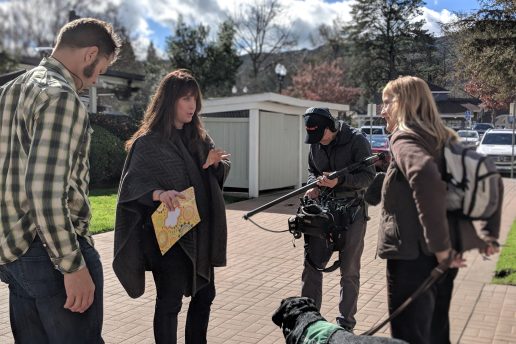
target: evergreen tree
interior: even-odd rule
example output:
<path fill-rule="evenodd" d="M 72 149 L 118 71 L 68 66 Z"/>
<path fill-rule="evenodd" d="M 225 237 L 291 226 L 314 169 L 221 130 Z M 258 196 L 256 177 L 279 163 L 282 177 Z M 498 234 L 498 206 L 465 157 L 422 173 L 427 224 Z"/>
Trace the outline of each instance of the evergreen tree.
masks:
<path fill-rule="evenodd" d="M 148 46 L 146 59 L 143 64 L 144 68 L 145 78 L 142 87 L 134 97 L 130 113 L 132 117 L 138 120 L 142 118 L 150 100 L 162 78 L 170 71 L 170 66 L 169 62 L 159 57 L 152 41 Z"/>
<path fill-rule="evenodd" d="M 516 2 L 512 0 L 491 0 L 482 2 L 482 8 L 474 13 L 463 16 L 457 21 L 447 26 L 447 32 L 454 40 L 458 53 L 456 77 L 466 81 L 466 90 L 473 95 L 478 97 L 491 109 L 503 109 L 508 107 L 508 103 L 516 101 Z"/>
<path fill-rule="evenodd" d="M 235 39 L 235 27 L 231 21 L 226 21 L 220 24 L 217 41 L 210 45 L 207 51 L 207 58 L 209 66 L 209 71 L 206 77 L 207 83 L 205 91 L 207 95 L 214 96 L 226 96 L 231 95 L 231 90 L 236 82 L 236 74 L 242 62 L 237 52 L 234 41 Z"/>
<path fill-rule="evenodd" d="M 16 60 L 6 52 L 2 50 L 0 45 L 0 74 L 12 72 L 16 71 L 14 70 L 17 64 Z"/>
<path fill-rule="evenodd" d="M 234 44 L 234 40 L 235 30 L 233 24 L 229 21 L 222 23 L 217 36 L 217 40 L 213 41 L 208 40 L 210 27 L 201 25 L 194 27 L 188 27 L 180 16 L 177 24 L 174 36 L 167 38 L 168 54 L 173 68 L 185 68 L 191 71 L 197 80 L 203 92 L 207 96 L 213 96 L 230 95 L 231 87 L 235 84 L 236 73 L 240 64 L 240 59 L 236 51 Z"/>
<path fill-rule="evenodd" d="M 122 45 L 117 59 L 110 69 L 113 70 L 130 73 L 142 74 L 144 70 L 142 63 L 136 60 L 136 58 L 133 47 L 131 43 L 130 38 L 125 28 L 121 27 L 117 32 L 122 40 Z"/>
<path fill-rule="evenodd" d="M 370 98 L 383 87 L 385 83 L 403 74 L 418 75 L 427 80 L 429 72 L 428 68 L 434 65 L 434 39 L 422 27 L 425 20 L 414 20 L 421 14 L 422 0 L 356 0 L 351 12 L 353 20 L 343 31 L 349 43 L 349 56 L 353 66 L 352 71 L 354 78 L 365 91 L 366 98 Z"/>

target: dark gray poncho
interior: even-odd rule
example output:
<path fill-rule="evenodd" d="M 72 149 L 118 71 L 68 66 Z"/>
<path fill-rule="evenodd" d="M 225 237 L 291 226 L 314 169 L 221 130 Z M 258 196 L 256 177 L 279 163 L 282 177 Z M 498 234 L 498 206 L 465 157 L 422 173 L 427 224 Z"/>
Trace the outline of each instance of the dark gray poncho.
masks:
<path fill-rule="evenodd" d="M 208 182 L 204 181 L 198 161 L 205 161 L 209 150 L 214 147 L 212 139 L 208 137 L 201 147 L 189 147 L 191 151 L 197 152 L 197 157 L 192 156 L 180 138 L 167 140 L 156 133 L 149 133 L 136 140 L 127 156 L 120 182 L 116 214 L 113 270 L 130 297 L 136 298 L 143 294 L 145 283 L 145 267 L 141 236 L 145 213 L 138 204 L 137 199 L 157 189 L 182 191 L 193 185 L 201 221 L 197 226 L 182 237 L 178 242 L 191 260 L 193 265 L 192 288 L 189 294 L 193 295 L 211 280 L 211 267 L 226 266 L 227 229 L 224 200 L 222 194 L 222 185 L 229 171 L 230 161 L 221 161 L 217 168 L 208 167 Z"/>

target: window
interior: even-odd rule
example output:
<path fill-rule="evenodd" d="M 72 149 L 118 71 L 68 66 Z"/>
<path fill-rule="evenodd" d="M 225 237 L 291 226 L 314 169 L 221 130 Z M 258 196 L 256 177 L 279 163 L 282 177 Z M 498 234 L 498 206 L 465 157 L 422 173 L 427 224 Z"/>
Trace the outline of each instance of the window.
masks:
<path fill-rule="evenodd" d="M 383 129 L 379 128 L 362 128 L 362 132 L 365 134 L 370 135 L 383 135 L 384 133 Z"/>
<path fill-rule="evenodd" d="M 493 145 L 512 145 L 512 134 L 510 133 L 487 133 L 482 142 L 482 144 Z M 516 142 L 516 136 L 515 138 L 515 144 Z"/>
<path fill-rule="evenodd" d="M 458 134 L 460 137 L 467 138 L 478 138 L 478 133 L 474 131 L 459 131 Z"/>

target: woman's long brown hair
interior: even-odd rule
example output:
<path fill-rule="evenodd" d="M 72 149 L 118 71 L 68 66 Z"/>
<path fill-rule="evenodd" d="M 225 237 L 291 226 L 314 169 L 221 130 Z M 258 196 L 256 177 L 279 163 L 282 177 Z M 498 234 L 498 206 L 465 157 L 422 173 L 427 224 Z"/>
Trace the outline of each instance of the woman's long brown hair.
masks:
<path fill-rule="evenodd" d="M 126 143 L 125 147 L 128 152 L 137 138 L 152 132 L 157 132 L 165 139 L 171 139 L 175 137 L 176 129 L 174 125 L 175 111 L 177 101 L 183 96 L 192 95 L 196 98 L 196 108 L 191 122 L 185 124 L 183 128 L 188 141 L 192 147 L 198 146 L 194 143 L 206 140 L 206 132 L 202 123 L 198 115 L 201 109 L 201 92 L 198 83 L 188 70 L 180 69 L 172 72 L 165 76 L 161 81 L 145 112 L 144 117 L 138 129 Z"/>

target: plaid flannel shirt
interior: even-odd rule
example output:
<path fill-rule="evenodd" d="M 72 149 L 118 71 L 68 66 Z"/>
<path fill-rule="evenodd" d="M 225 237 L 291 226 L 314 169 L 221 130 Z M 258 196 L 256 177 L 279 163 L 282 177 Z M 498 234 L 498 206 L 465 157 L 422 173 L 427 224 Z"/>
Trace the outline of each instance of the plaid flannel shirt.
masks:
<path fill-rule="evenodd" d="M 41 61 L 40 65 L 0 88 L 0 258 L 0 265 L 15 261 L 26 252 L 37 233 L 41 239 L 56 269 L 64 273 L 73 272 L 85 265 L 76 235 L 84 237 L 93 245 L 88 226 L 91 214 L 88 198 L 89 168 L 89 150 L 91 131 L 87 110 L 76 93 L 73 79 L 69 71 L 56 59 L 49 57 Z"/>

